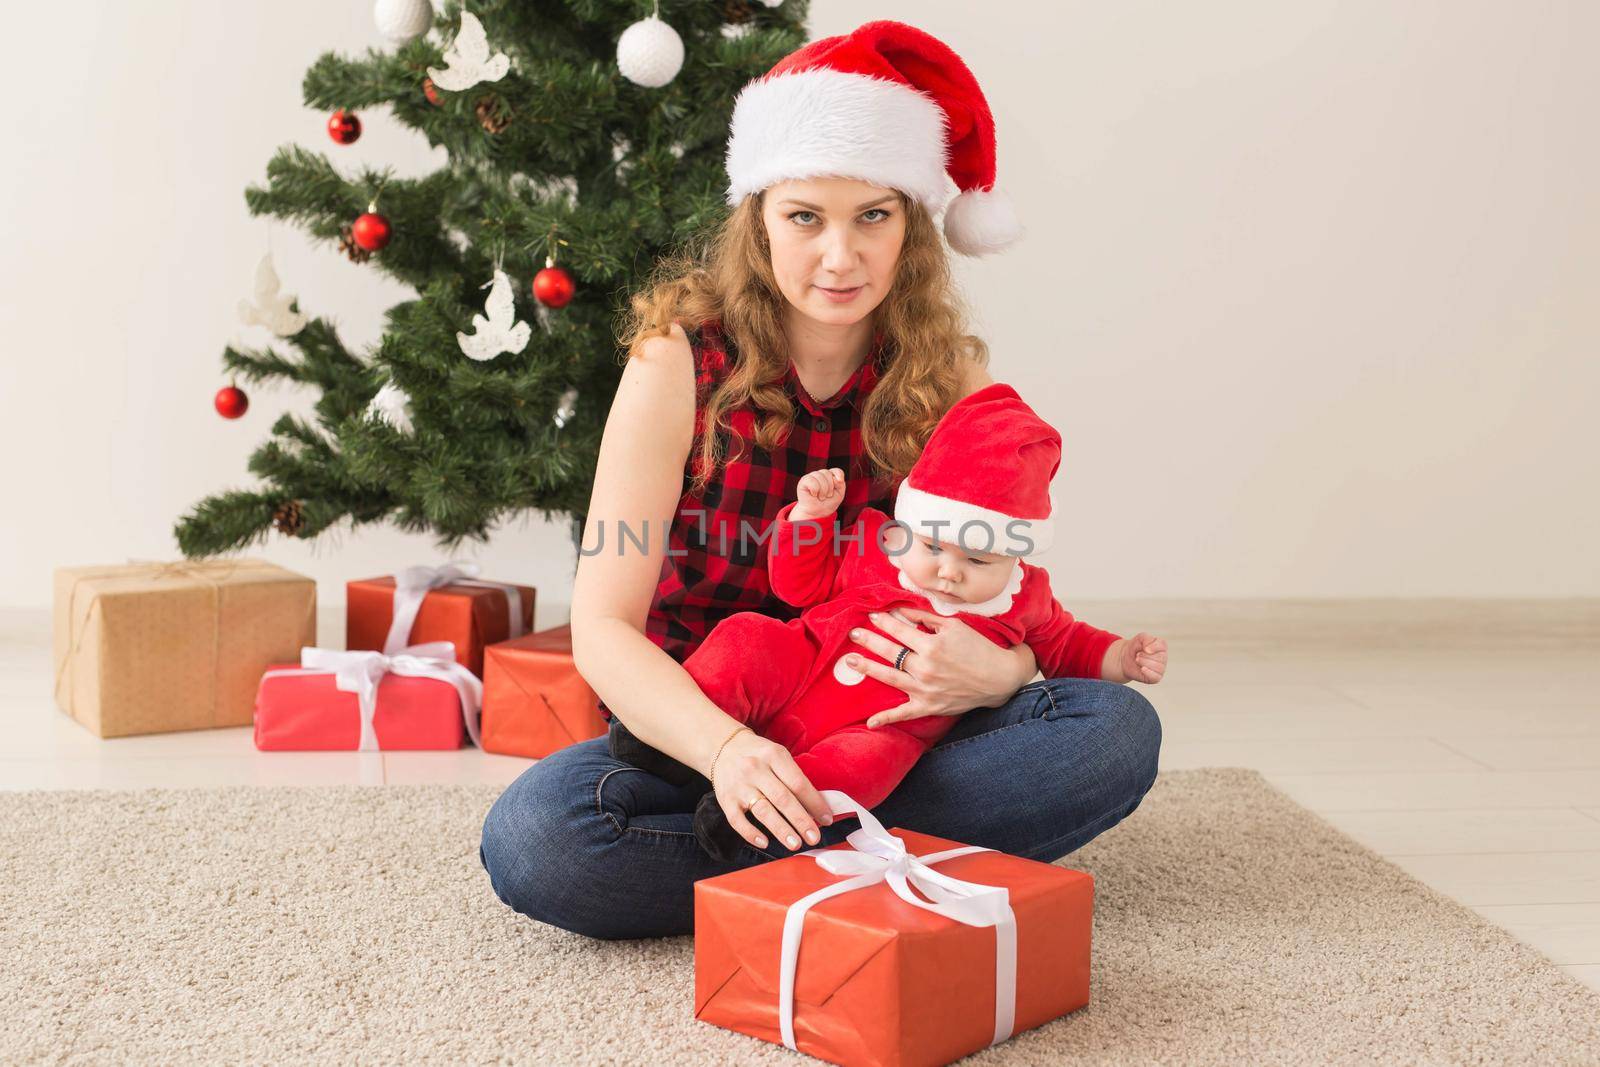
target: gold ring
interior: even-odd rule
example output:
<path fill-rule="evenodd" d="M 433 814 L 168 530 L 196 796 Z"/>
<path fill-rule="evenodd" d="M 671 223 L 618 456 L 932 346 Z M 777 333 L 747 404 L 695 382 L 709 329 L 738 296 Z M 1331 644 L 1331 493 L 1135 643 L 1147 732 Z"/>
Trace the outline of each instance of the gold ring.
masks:
<path fill-rule="evenodd" d="M 755 797 L 747 801 L 744 805 L 744 810 L 749 811 L 764 798 L 762 795 L 758 794 Z"/>

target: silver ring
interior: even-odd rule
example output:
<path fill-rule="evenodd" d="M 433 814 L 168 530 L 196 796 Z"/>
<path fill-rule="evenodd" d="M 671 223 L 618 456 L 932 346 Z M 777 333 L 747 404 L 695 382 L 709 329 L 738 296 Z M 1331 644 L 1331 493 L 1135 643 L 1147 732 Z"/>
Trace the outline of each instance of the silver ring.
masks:
<path fill-rule="evenodd" d="M 910 654 L 911 650 L 907 647 L 903 646 L 898 654 L 894 663 L 895 670 L 904 670 L 903 663 L 906 657 Z"/>

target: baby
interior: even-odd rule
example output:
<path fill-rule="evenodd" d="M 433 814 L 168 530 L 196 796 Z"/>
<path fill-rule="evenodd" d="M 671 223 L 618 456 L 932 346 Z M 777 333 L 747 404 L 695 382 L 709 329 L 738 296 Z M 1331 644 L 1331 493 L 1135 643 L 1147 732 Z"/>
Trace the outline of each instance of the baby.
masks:
<path fill-rule="evenodd" d="M 851 640 L 852 630 L 879 631 L 868 616 L 880 612 L 911 622 L 895 609 L 909 607 L 955 617 L 1003 647 L 1027 643 L 1046 678 L 1069 676 L 1158 683 L 1166 667 L 1166 643 L 1144 632 L 1129 640 L 1075 620 L 1053 597 L 1046 572 L 1021 560 L 1046 548 L 1052 533 L 1048 487 L 1060 464 L 1061 438 L 1007 386 L 995 382 L 951 406 L 897 493 L 894 519 L 867 507 L 847 532 L 832 519 L 844 497 L 845 473 L 837 468 L 810 472 L 797 485 L 797 499 L 780 511 L 769 531 L 768 574 L 773 593 L 805 612 L 789 622 L 749 611 L 730 615 L 683 663 L 706 696 L 729 715 L 788 748 L 814 788 L 843 790 L 870 810 L 886 799 L 920 757 L 955 725 L 957 716 L 928 715 L 869 728 L 867 720 L 908 700 L 905 691 L 851 667 L 851 654 L 882 662 Z M 609 743 L 613 756 L 681 785 L 702 776 L 636 739 L 613 717 Z M 744 841 L 728 822 L 714 792 L 707 791 L 695 811 L 694 831 L 706 853 L 730 861 Z M 905 650 L 888 666 L 904 668 Z"/>

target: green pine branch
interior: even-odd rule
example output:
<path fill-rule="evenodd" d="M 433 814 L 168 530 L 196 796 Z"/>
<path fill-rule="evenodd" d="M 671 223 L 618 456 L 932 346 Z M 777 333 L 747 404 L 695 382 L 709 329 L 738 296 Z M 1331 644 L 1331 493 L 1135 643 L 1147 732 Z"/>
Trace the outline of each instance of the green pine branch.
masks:
<path fill-rule="evenodd" d="M 805 1 L 789 0 L 778 8 L 744 0 L 749 26 L 741 36 L 723 35 L 724 2 L 661 0 L 661 15 L 685 40 L 686 65 L 670 85 L 652 90 L 632 84 L 615 69 L 616 41 L 626 27 L 651 13 L 651 0 L 471 0 L 493 47 L 513 59 L 506 77 L 428 101 L 422 90 L 428 66 L 442 66 L 441 45 L 424 37 L 390 51 L 320 56 L 302 78 L 302 99 L 319 113 L 388 107 L 400 122 L 448 153 L 448 164 L 425 177 L 400 179 L 387 169 L 341 169 L 324 153 L 295 145 L 280 147 L 267 162 L 265 181 L 245 190 L 247 210 L 291 222 L 335 249 L 346 228 L 373 202 L 391 224 L 392 240 L 366 262 L 417 293 L 387 309 L 382 337 L 363 354 L 347 350 L 328 318 L 313 315 L 299 333 L 262 348 L 228 346 L 222 356 L 223 369 L 247 382 L 288 381 L 314 397 L 309 415 L 282 414 L 247 462 L 259 485 L 201 499 L 175 526 L 180 548 L 188 557 L 241 549 L 281 530 L 302 540 L 379 521 L 431 536 L 448 552 L 522 516 L 575 519 L 574 539 L 590 494 L 594 464 L 621 364 L 613 330 L 621 307 L 659 259 L 725 217 L 723 155 L 733 99 L 743 85 L 804 41 Z M 513 280 L 515 317 L 532 328 L 525 348 L 480 362 L 462 355 L 456 334 L 473 331 L 497 265 Z M 541 309 L 528 286 L 551 252 L 576 281 L 576 297 L 562 309 Z M 369 414 L 372 398 L 388 383 L 409 395 L 410 433 Z M 451 0 L 436 20 L 446 44 L 455 32 L 461 4 Z M 551 416 L 568 388 L 579 397 L 570 421 L 558 430 Z"/>

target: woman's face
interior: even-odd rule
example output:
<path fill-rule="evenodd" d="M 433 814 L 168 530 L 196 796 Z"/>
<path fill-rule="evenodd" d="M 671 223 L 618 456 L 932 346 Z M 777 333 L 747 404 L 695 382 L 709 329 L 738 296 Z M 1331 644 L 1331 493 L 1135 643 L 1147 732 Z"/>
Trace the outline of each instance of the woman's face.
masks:
<path fill-rule="evenodd" d="M 779 182 L 765 190 L 761 213 L 771 249 L 773 270 L 782 295 L 801 313 L 822 323 L 849 325 L 866 318 L 884 299 L 892 282 L 905 233 L 904 209 L 898 193 L 891 189 L 841 177 Z M 832 296 L 827 290 L 855 290 Z"/>

